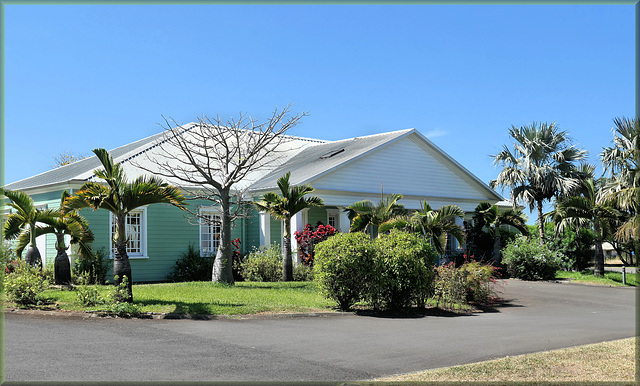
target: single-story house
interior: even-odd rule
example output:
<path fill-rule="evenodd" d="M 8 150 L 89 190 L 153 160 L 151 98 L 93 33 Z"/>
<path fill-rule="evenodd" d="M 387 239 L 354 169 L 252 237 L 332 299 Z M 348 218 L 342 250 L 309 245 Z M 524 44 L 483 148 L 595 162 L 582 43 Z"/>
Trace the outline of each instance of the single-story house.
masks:
<path fill-rule="evenodd" d="M 275 181 L 287 172 L 291 173 L 291 184 L 309 183 L 317 190 L 313 193 L 324 200 L 324 207 L 307 209 L 297 214 L 292 222 L 292 230 L 300 230 L 308 223 L 314 225 L 319 221 L 333 226 L 344 233 L 349 230 L 350 222 L 344 209 L 352 203 L 367 199 L 377 203 L 383 187 L 385 193 L 401 193 L 404 197 L 400 202 L 408 209 L 419 210 L 421 201 L 426 199 L 434 209 L 449 204 L 459 205 L 469 215 L 482 200 L 508 208 L 511 204 L 415 129 L 408 129 L 335 141 L 327 141 L 291 136 L 285 150 L 269 169 L 253 174 L 246 187 L 247 199 L 255 201 L 267 191 L 279 192 Z M 202 251 L 215 251 L 218 243 L 219 226 L 198 224 L 186 218 L 185 212 L 166 204 L 154 204 L 131 213 L 128 220 L 129 252 L 134 280 L 139 282 L 162 281 L 189 244 L 195 244 Z M 30 195 L 39 207 L 54 208 L 58 206 L 63 191 L 76 192 L 84 182 L 97 179 L 92 171 L 102 166 L 97 157 L 93 156 L 8 185 L 8 190 L 20 190 Z M 232 231 L 232 237 L 241 239 L 242 251 L 246 252 L 257 246 L 280 242 L 282 233 L 281 222 L 254 210 L 249 217 L 237 221 Z M 164 136 L 164 132 L 109 151 L 115 162 L 121 162 L 130 180 L 145 172 L 137 167 L 143 159 L 141 155 L 152 153 Z M 95 236 L 94 249 L 104 248 L 107 253 L 111 252 L 112 221 L 109 211 L 84 209 L 81 213 L 88 221 Z M 56 254 L 53 235 L 45 235 L 36 240 L 46 265 L 52 264 Z M 207 202 L 190 202 L 205 214 L 216 215 L 215 209 Z M 458 248 L 454 240 L 449 247 Z M 463 220 L 455 219 L 460 226 Z"/>

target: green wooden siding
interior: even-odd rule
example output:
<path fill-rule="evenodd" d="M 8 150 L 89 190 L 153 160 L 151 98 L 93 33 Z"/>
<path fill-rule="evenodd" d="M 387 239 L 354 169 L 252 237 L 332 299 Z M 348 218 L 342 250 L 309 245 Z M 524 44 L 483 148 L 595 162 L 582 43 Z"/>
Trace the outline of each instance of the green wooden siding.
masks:
<path fill-rule="evenodd" d="M 307 223 L 311 225 L 315 229 L 319 220 L 322 224 L 327 224 L 327 213 L 325 207 L 311 207 L 308 212 L 307 217 L 308 218 Z"/>

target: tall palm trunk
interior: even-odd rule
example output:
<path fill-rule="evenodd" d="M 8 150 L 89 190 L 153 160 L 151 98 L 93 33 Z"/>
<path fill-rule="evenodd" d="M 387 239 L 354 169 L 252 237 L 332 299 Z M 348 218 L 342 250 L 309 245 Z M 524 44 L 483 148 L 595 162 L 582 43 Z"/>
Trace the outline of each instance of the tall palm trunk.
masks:
<path fill-rule="evenodd" d="M 544 238 L 544 220 L 543 209 L 543 205 L 542 201 L 538 201 L 537 204 L 538 217 L 539 231 L 540 244 L 544 244 L 545 243 Z"/>
<path fill-rule="evenodd" d="M 56 233 L 56 240 L 57 238 L 56 246 L 57 254 L 54 263 L 54 272 L 55 284 L 60 285 L 68 285 L 71 281 L 71 272 L 69 259 L 68 255 L 66 251 L 67 248 L 64 241 L 64 233 Z"/>
<path fill-rule="evenodd" d="M 501 244 L 501 235 L 500 231 L 499 226 L 496 226 L 494 230 L 494 238 L 493 255 L 493 259 L 495 264 L 500 264 L 501 262 L 501 252 L 500 248 Z"/>
<path fill-rule="evenodd" d="M 230 194 L 228 189 L 220 191 L 221 221 L 222 221 L 219 247 L 216 253 L 212 271 L 212 282 L 220 282 L 230 284 L 234 284 L 233 269 L 231 242 L 231 230 L 230 199 Z"/>
<path fill-rule="evenodd" d="M 127 278 L 127 293 L 125 297 L 121 297 L 118 301 L 129 302 L 133 302 L 132 287 L 132 272 L 130 263 L 126 248 L 126 239 L 125 226 L 126 214 L 122 213 L 116 216 L 115 249 L 113 270 L 114 278 L 114 283 L 117 287 L 123 282 L 125 277 Z"/>
<path fill-rule="evenodd" d="M 602 230 L 599 222 L 596 217 L 594 220 L 595 246 L 594 269 L 594 276 L 598 276 L 600 277 L 604 276 L 604 255 L 602 247 L 603 238 L 602 235 Z"/>
<path fill-rule="evenodd" d="M 289 217 L 284 220 L 283 245 L 283 281 L 293 281 L 293 267 L 292 256 L 291 239 L 290 235 L 291 231 L 291 221 Z"/>

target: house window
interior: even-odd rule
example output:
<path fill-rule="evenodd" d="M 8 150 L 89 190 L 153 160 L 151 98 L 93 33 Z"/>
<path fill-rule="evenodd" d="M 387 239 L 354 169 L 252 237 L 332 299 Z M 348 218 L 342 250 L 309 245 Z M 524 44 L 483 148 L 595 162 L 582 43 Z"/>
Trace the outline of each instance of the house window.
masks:
<path fill-rule="evenodd" d="M 212 212 L 201 212 L 200 227 L 200 251 L 201 255 L 215 255 L 219 247 L 220 243 L 221 226 L 220 217 L 216 214 Z"/>
<path fill-rule="evenodd" d="M 125 233 L 127 240 L 126 247 L 126 251 L 129 257 L 146 257 L 146 208 L 142 208 L 131 211 L 125 218 Z M 115 254 L 115 242 L 112 240 L 115 238 L 116 230 L 116 223 L 114 215 L 110 213 L 111 233 L 111 255 Z"/>
<path fill-rule="evenodd" d="M 328 209 L 327 212 L 327 225 L 329 225 L 333 227 L 334 228 L 338 229 L 338 213 L 339 213 L 337 209 Z"/>

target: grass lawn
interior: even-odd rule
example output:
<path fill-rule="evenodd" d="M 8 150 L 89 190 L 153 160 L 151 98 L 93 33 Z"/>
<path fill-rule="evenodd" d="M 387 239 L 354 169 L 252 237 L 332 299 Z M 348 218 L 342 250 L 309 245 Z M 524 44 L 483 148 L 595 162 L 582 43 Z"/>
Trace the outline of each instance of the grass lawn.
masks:
<path fill-rule="evenodd" d="M 239 282 L 232 286 L 216 284 L 209 282 L 186 282 L 180 283 L 142 284 L 132 286 L 134 302 L 143 312 L 182 314 L 217 315 L 237 315 L 263 313 L 300 312 L 333 311 L 334 303 L 323 298 L 313 282 L 281 282 L 275 283 Z M 73 290 L 50 289 L 46 291 L 44 295 L 46 299 L 57 303 L 60 309 L 84 311 L 100 309 L 100 306 L 84 307 L 77 302 L 77 292 Z M 101 294 L 105 295 L 111 290 L 112 286 L 97 286 Z"/>
<path fill-rule="evenodd" d="M 623 382 L 622 384 L 635 385 L 635 338 L 620 340 L 525 355 L 521 355 L 476 363 L 375 379 L 375 381 L 396 382 L 501 382 L 535 382 Z"/>
<path fill-rule="evenodd" d="M 593 277 L 593 270 L 584 270 L 586 271 L 578 272 L 558 271 L 555 278 L 562 279 L 571 279 L 571 281 L 614 286 L 623 286 L 622 281 L 622 273 L 616 272 L 605 272 L 605 277 Z M 628 286 L 638 286 L 640 283 L 640 274 L 636 273 L 634 274 L 626 273 L 626 282 Z"/>

